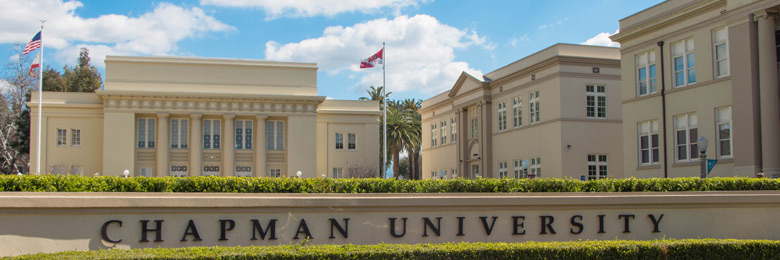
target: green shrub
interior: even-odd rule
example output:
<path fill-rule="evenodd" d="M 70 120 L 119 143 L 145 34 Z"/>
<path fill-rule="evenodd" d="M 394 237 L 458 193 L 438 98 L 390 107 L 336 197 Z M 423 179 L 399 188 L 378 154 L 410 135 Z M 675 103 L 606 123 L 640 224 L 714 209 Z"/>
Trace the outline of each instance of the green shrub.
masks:
<path fill-rule="evenodd" d="M 274 246 L 162 248 L 122 250 L 108 250 L 29 255 L 17 257 L 16 259 L 443 259 L 487 259 L 491 260 L 512 259 L 700 259 L 714 260 L 721 259 L 780 259 L 780 241 L 758 240 L 737 240 L 693 239 L 689 240 L 622 241 L 529 242 L 519 243 L 457 243 L 408 245 L 404 244 L 354 245 L 296 245 Z"/>
<path fill-rule="evenodd" d="M 0 179 L 0 191 L 67 192 L 215 192 L 238 193 L 449 193 L 472 192 L 488 193 L 527 192 L 658 192 L 681 191 L 733 191 L 756 190 L 780 190 L 780 180 L 764 178 L 712 178 L 634 179 L 608 179 L 585 181 L 570 179 L 490 179 L 420 180 L 360 179 L 335 179 L 323 178 L 309 179 L 287 178 L 257 178 L 208 176 L 192 177 L 89 177 L 61 175 L 46 175 L 32 176 L 2 175 Z"/>

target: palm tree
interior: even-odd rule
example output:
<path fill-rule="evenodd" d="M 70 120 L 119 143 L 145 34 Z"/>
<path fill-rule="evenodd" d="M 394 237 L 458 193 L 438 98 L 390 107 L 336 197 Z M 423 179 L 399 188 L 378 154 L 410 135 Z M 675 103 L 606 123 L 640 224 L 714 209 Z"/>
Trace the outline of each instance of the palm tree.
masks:
<path fill-rule="evenodd" d="M 366 91 L 368 95 L 367 97 L 360 97 L 359 100 L 366 100 L 379 101 L 380 103 L 380 109 L 384 104 L 384 100 L 382 100 L 382 92 L 384 91 L 384 87 L 380 86 L 380 87 L 369 86 L 371 87 Z M 385 94 L 386 99 L 389 98 L 390 94 L 393 92 L 389 92 Z"/>
<path fill-rule="evenodd" d="M 393 175 L 396 180 L 400 173 L 399 164 L 400 166 L 400 160 L 399 158 L 401 150 L 420 142 L 421 136 L 421 131 L 419 127 L 416 127 L 415 120 L 415 114 L 413 110 L 404 109 L 398 102 L 388 102 L 387 117 L 387 140 L 393 159 Z"/>
<path fill-rule="evenodd" d="M 405 148 L 409 157 L 409 171 L 411 179 L 420 179 L 420 160 L 421 139 L 422 141 L 421 132 L 421 116 L 419 110 L 421 107 L 421 101 L 413 98 L 411 99 L 406 99 L 401 102 L 402 107 L 410 113 L 412 118 L 414 127 L 417 129 L 416 131 L 419 135 L 416 142 L 406 144 Z"/>

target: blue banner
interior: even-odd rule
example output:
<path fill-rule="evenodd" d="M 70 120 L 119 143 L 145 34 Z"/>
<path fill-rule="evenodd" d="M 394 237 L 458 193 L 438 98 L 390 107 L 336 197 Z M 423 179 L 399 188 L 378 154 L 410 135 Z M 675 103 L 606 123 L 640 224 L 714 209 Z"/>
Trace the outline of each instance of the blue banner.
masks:
<path fill-rule="evenodd" d="M 716 159 L 707 159 L 707 173 L 709 174 L 716 164 L 717 164 L 718 160 Z"/>

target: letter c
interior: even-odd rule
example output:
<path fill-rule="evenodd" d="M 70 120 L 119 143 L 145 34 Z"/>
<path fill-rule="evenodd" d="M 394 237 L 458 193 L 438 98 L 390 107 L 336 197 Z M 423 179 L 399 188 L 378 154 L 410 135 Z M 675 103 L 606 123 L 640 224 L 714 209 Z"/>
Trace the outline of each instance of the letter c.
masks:
<path fill-rule="evenodd" d="M 118 220 L 109 220 L 102 225 L 101 231 L 101 235 L 103 240 L 112 243 L 119 243 L 123 240 L 121 239 L 117 240 L 113 240 L 108 237 L 107 230 L 109 225 L 113 223 L 117 223 L 119 226 L 120 228 L 122 225 L 122 221 Z"/>

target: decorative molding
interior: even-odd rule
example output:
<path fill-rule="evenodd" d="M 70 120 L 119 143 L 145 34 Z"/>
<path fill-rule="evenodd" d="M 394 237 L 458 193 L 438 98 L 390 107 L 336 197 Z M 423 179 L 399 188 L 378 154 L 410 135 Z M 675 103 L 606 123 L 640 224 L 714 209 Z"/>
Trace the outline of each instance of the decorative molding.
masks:
<path fill-rule="evenodd" d="M 109 111 L 132 111 L 138 113 L 211 113 L 215 112 L 226 113 L 240 113 L 238 114 L 265 112 L 278 113 L 311 114 L 316 114 L 320 102 L 316 100 L 284 100 L 262 99 L 240 99 L 236 98 L 230 99 L 196 98 L 145 96 L 103 95 L 103 109 Z"/>
<path fill-rule="evenodd" d="M 773 10 L 761 10 L 763 11 L 755 12 L 753 17 L 753 21 L 757 22 L 762 19 L 774 18 L 774 19 L 778 18 L 778 12 Z"/>

